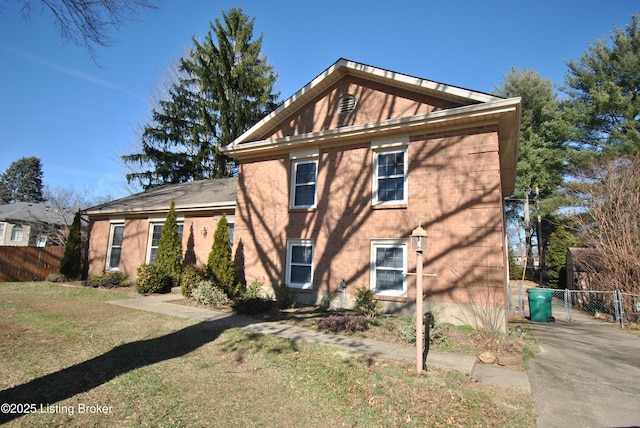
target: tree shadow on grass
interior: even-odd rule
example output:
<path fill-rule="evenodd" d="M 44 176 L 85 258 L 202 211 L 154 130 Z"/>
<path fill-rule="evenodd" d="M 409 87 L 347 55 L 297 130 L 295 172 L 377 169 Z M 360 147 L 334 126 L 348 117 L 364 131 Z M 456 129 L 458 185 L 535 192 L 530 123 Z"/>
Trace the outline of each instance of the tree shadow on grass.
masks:
<path fill-rule="evenodd" d="M 218 338 L 228 327 L 213 322 L 202 322 L 160 337 L 128 343 L 116 347 L 106 353 L 86 361 L 8 389 L 0 391 L 0 403 L 19 404 L 35 404 L 37 408 L 63 400 L 88 391 L 132 370 L 170 359 L 183 356 Z M 23 415 L 24 413 L 4 413 L 0 414 L 0 425 Z"/>

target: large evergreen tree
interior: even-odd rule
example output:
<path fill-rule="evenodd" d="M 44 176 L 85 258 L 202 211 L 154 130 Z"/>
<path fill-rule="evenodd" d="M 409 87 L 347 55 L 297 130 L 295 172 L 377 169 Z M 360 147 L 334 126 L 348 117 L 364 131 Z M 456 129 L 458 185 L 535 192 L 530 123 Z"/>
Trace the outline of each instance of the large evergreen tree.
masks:
<path fill-rule="evenodd" d="M 562 119 L 559 110 L 559 100 L 553 88 L 553 83 L 549 80 L 543 78 L 533 69 L 522 70 L 515 68 L 504 76 L 503 82 L 496 89 L 494 93 L 505 98 L 514 97 L 522 97 L 522 114 L 517 169 L 515 198 L 524 199 L 524 193 L 538 187 L 543 211 L 548 214 L 558 208 L 554 201 L 559 188 L 562 183 L 565 170 L 566 152 L 565 143 L 568 133 L 568 127 Z"/>
<path fill-rule="evenodd" d="M 175 203 L 172 198 L 170 205 L 162 230 L 155 259 L 155 264 L 162 273 L 172 279 L 174 285 L 178 285 L 181 273 L 182 263 L 182 244 L 181 239 L 178 233 L 177 217 L 175 209 Z"/>
<path fill-rule="evenodd" d="M 615 156 L 623 154 L 640 154 L 640 14 L 632 15 L 631 23 L 624 28 L 615 28 L 610 35 L 610 39 L 604 38 L 590 45 L 580 59 L 567 61 L 568 71 L 565 77 L 566 91 L 570 97 L 565 104 L 564 109 L 567 119 L 575 126 L 572 146 L 576 151 L 576 160 L 581 161 L 597 156 Z"/>
<path fill-rule="evenodd" d="M 559 101 L 551 81 L 543 78 L 534 69 L 523 70 L 515 68 L 505 75 L 503 81 L 494 92 L 498 97 L 522 97 L 522 115 L 517 167 L 516 186 L 512 200 L 507 202 L 507 220 L 519 230 L 525 227 L 525 240 L 522 244 L 527 251 L 528 261 L 532 262 L 532 237 L 536 236 L 539 254 L 543 260 L 549 234 L 553 231 L 553 215 L 562 202 L 559 191 L 565 171 L 566 161 L 566 150 L 565 143 L 568 133 L 568 126 L 561 117 L 559 110 Z M 526 225 L 523 220 L 526 207 L 523 200 L 530 198 L 530 211 L 536 210 L 535 215 L 530 215 L 534 220 L 539 214 L 542 227 L 538 228 L 536 220 Z"/>
<path fill-rule="evenodd" d="M 253 21 L 238 8 L 233 8 L 223 14 L 223 22 L 216 18 L 203 42 L 193 39 L 195 47 L 180 62 L 178 76 L 165 97 L 152 112 L 153 120 L 143 128 L 141 152 L 123 156 L 124 162 L 137 170 L 126 175 L 128 182 L 137 181 L 145 189 L 168 183 L 177 183 L 202 179 L 232 176 L 237 168 L 233 161 L 219 151 L 274 108 L 275 96 L 272 92 L 276 77 L 273 68 L 261 54 L 262 35 L 253 41 Z"/>
<path fill-rule="evenodd" d="M 43 202 L 43 178 L 42 165 L 40 159 L 36 157 L 24 157 L 12 163 L 9 167 L 0 177 L 0 203 L 5 204 L 19 202 Z"/>

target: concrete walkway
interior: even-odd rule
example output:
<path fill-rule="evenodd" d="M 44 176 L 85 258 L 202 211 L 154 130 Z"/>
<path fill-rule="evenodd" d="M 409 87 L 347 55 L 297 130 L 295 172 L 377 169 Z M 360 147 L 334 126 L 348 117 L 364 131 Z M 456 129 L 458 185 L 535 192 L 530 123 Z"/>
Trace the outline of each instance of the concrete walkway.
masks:
<path fill-rule="evenodd" d="M 258 333 L 276 335 L 293 340 L 299 340 L 340 347 L 361 353 L 399 359 L 415 360 L 416 356 L 415 347 L 408 347 L 366 339 L 320 332 L 308 329 L 290 326 L 274 322 L 266 322 L 235 314 L 216 312 L 212 310 L 170 303 L 174 300 L 179 300 L 183 298 L 180 294 L 173 293 L 110 301 L 108 303 L 129 308 L 147 311 L 185 318 L 203 322 L 217 322 L 230 327 L 242 328 Z M 459 371 L 487 383 L 505 387 L 515 388 L 530 393 L 529 379 L 527 373 L 515 370 L 477 364 L 475 356 L 459 354 L 430 351 L 428 355 L 427 366 L 437 367 Z"/>

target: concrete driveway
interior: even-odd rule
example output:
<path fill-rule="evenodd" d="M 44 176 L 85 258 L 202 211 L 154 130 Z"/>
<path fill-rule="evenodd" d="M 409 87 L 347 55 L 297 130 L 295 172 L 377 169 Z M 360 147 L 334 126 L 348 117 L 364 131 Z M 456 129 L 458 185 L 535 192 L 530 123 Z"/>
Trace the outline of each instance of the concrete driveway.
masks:
<path fill-rule="evenodd" d="M 538 415 L 538 427 L 619 427 L 640 426 L 640 337 L 595 320 L 570 324 L 561 320 L 554 323 L 529 323 L 542 351 L 529 361 L 528 370 L 532 394 Z"/>

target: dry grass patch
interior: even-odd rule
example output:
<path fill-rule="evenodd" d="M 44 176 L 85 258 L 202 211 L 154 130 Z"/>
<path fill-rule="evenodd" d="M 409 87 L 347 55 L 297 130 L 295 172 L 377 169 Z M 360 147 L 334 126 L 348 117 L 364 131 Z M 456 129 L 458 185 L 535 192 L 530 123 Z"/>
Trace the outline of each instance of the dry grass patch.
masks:
<path fill-rule="evenodd" d="M 11 419 L 4 415 L 7 426 L 212 426 L 228 427 L 275 426 L 279 427 L 358 426 L 535 426 L 533 403 L 527 394 L 477 382 L 459 373 L 431 368 L 425 376 L 415 377 L 413 363 L 366 356 L 331 347 L 260 335 L 244 330 L 232 329 L 108 305 L 104 301 L 124 297 L 120 292 L 68 287 L 44 283 L 0 284 L 0 318 L 6 327 L 0 337 L 0 401 L 15 400 L 76 412 L 39 412 Z M 110 410 L 103 414 L 78 413 L 79 407 L 98 404 Z"/>

